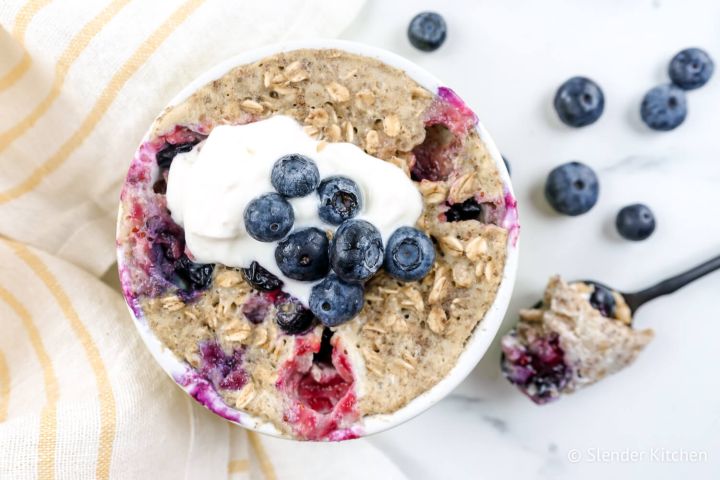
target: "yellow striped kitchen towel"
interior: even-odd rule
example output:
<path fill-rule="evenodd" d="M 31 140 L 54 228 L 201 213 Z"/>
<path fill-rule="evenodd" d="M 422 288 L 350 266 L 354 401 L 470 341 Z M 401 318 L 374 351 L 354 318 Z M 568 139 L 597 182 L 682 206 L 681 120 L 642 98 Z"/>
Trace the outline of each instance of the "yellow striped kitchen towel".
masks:
<path fill-rule="evenodd" d="M 120 185 L 134 151 L 154 117 L 183 86 L 210 67 L 246 49 L 277 41 L 339 34 L 356 15 L 365 0 L 161 0 L 1 0 L 0 5 L 0 235 L 34 245 L 99 275 L 112 264 L 114 255 L 114 226 Z"/>
<path fill-rule="evenodd" d="M 250 479 L 403 479 L 403 475 L 388 458 L 364 439 L 336 444 L 311 444 L 268 438 L 245 430 L 220 419 L 195 403 L 157 366 L 137 335 L 121 296 L 84 270 L 36 249 L 10 240 L 0 240 L 0 480 L 50 479 Z"/>
<path fill-rule="evenodd" d="M 182 86 L 212 65 L 243 50 L 273 41 L 339 34 L 356 15 L 365 0 L 157 0 L 1 0 L 0 5 L 0 479 L 185 479 L 404 478 L 391 461 L 364 439 L 335 445 L 302 444 L 258 436 L 221 420 L 194 403 L 155 364 L 136 333 L 121 296 L 97 279 L 114 262 L 114 223 L 120 186 L 131 157 L 151 119 Z"/>

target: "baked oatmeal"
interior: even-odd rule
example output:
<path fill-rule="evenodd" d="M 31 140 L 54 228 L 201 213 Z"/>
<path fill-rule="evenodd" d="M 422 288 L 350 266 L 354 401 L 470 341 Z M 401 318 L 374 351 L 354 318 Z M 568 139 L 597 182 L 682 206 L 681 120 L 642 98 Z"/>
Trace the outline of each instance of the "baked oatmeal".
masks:
<path fill-rule="evenodd" d="M 175 380 L 211 410 L 237 422 L 244 413 L 273 424 L 282 435 L 299 439 L 336 440 L 362 436 L 363 417 L 393 413 L 435 385 L 453 368 L 465 345 L 492 304 L 503 275 L 507 248 L 516 241 L 518 230 L 516 204 L 478 132 L 474 113 L 447 87 L 431 93 L 402 71 L 371 58 L 332 49 L 283 52 L 233 69 L 160 114 L 133 159 L 121 197 L 121 212 L 118 224 L 118 255 L 125 298 L 136 316 L 188 369 Z M 278 189 L 269 163 L 262 179 L 252 180 L 259 167 L 248 160 L 267 153 L 297 155 L 292 164 L 299 171 L 288 190 L 319 190 L 299 199 Z M 356 196 L 343 196 L 328 217 L 306 216 L 308 204 L 317 210 L 324 188 L 344 188 L 329 166 L 340 156 L 360 187 Z M 399 274 L 386 262 L 403 261 L 404 250 L 390 250 L 389 246 L 409 239 L 430 260 L 421 275 Z M 347 237 L 364 249 L 363 268 L 346 261 L 342 240 Z M 263 184 L 269 193 L 253 198 L 253 208 L 237 199 Z M 326 219 L 361 208 L 357 218 L 335 226 Z M 264 243 L 262 254 L 238 240 L 242 232 Z M 302 251 L 305 263 L 286 264 L 281 252 Z M 317 308 L 313 308 L 313 295 L 325 295 Z M 272 217 L 273 222 L 254 224 L 256 218 Z M 311 260 L 329 250 L 329 260 Z M 393 241 L 390 230 L 407 235 Z M 307 170 L 305 158 L 320 170 Z"/>

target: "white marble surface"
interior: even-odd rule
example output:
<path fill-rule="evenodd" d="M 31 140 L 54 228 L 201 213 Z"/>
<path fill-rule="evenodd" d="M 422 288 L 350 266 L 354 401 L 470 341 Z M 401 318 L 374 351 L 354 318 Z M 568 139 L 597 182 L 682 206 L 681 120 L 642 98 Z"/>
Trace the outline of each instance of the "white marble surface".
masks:
<path fill-rule="evenodd" d="M 512 165 L 522 224 L 520 270 L 514 298 L 502 331 L 514 324 L 517 309 L 535 302 L 549 274 L 602 280 L 622 290 L 639 288 L 720 253 L 720 146 L 718 124 L 720 109 L 720 70 L 708 86 L 689 95 L 690 114 L 684 125 L 672 133 L 653 133 L 639 123 L 638 106 L 644 91 L 666 80 L 665 69 L 674 52 L 688 46 L 704 46 L 720 63 L 720 3 L 715 0 L 605 0 L 599 3 L 576 0 L 453 0 L 449 1 L 371 0 L 344 38 L 381 46 L 410 58 L 442 78 L 474 108 Z M 720 289 L 720 273 L 713 274 L 677 293 L 641 308 L 636 325 L 655 328 L 656 339 L 632 367 L 585 391 L 546 407 L 536 407 L 500 378 L 497 343 L 457 391 L 428 412 L 402 426 L 372 438 L 411 478 L 536 479 L 720 478 L 720 390 L 719 359 L 720 317 L 716 303 Z M 561 218 L 548 211 L 540 192 L 546 173 L 556 165 L 575 158 L 596 167 L 602 184 L 599 204 L 582 218 Z M 597 124 L 580 130 L 566 128 L 555 118 L 550 106 L 555 87 L 574 73 L 588 75 L 600 83 L 606 94 L 606 112 Z M 441 50 L 428 55 L 411 49 L 404 34 L 409 18 L 425 8 L 440 11 L 449 22 L 449 39 Z M 652 206 L 658 219 L 658 229 L 650 240 L 633 245 L 614 234 L 613 217 L 622 205 L 639 201 Z M 660 457 L 662 449 L 683 457 L 694 451 L 705 457 L 696 462 Z M 598 455 L 615 456 L 603 462 Z M 580 461 L 570 461 L 576 450 Z M 632 454 L 639 458 L 617 458 Z"/>

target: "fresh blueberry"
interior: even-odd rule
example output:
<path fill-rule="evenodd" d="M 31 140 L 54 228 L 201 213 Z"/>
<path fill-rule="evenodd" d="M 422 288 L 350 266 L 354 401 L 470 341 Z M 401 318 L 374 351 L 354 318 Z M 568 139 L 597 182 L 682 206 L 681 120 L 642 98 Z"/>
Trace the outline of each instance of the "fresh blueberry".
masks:
<path fill-rule="evenodd" d="M 662 85 L 654 88 L 647 92 L 641 104 L 641 118 L 647 126 L 654 130 L 665 131 L 672 130 L 682 124 L 687 115 L 687 104 L 685 91 L 673 85 Z"/>
<path fill-rule="evenodd" d="M 329 270 L 328 247 L 329 242 L 325 233 L 319 229 L 311 227 L 294 232 L 278 243 L 275 252 L 275 259 L 282 273 L 291 279 L 303 281 L 311 281 L 318 280 L 326 275 Z"/>
<path fill-rule="evenodd" d="M 156 162 L 161 169 L 165 169 L 169 168 L 176 155 L 182 153 L 186 153 L 192 150 L 195 145 L 200 142 L 198 141 L 176 144 L 166 144 L 163 149 L 157 152 L 156 157 Z"/>
<path fill-rule="evenodd" d="M 334 176 L 326 179 L 321 182 L 318 189 L 318 193 L 320 200 L 320 204 L 318 212 L 321 219 L 325 222 L 334 225 L 339 225 L 343 222 L 357 215 L 362 206 L 362 199 L 359 187 L 354 181 L 348 178 L 340 176 Z"/>
<path fill-rule="evenodd" d="M 453 222 L 469 220 L 477 220 L 482 221 L 483 210 L 481 205 L 472 197 L 463 202 L 454 204 L 449 207 L 448 211 L 445 212 L 446 222 Z"/>
<path fill-rule="evenodd" d="M 243 276 L 250 285 L 257 290 L 262 291 L 271 291 L 279 289 L 283 286 L 283 282 L 255 261 L 252 261 L 249 268 L 243 268 L 242 271 Z"/>
<path fill-rule="evenodd" d="M 599 184 L 595 172 L 588 166 L 579 162 L 573 161 L 559 166 L 552 170 L 548 176 L 545 186 L 545 197 L 550 204 L 557 212 L 571 216 L 575 216 L 583 214 L 590 210 L 597 202 L 599 194 Z"/>
<path fill-rule="evenodd" d="M 294 221 L 294 214 L 293 209 L 289 202 L 283 197 L 276 193 L 266 193 L 254 199 L 248 204 L 244 213 L 244 221 L 246 229 L 250 236 L 259 241 L 266 242 L 276 241 L 282 238 L 289 232 L 293 225 Z"/>
<path fill-rule="evenodd" d="M 503 161 L 507 170 L 509 175 L 511 175 L 511 166 L 508 160 L 503 156 L 502 157 Z"/>
<path fill-rule="evenodd" d="M 559 87 L 554 98 L 554 107 L 561 121 L 567 125 L 573 127 L 581 127 L 589 125 L 598 120 L 602 114 L 604 109 L 604 95 L 601 88 L 593 81 L 584 77 L 572 77 Z"/>
<path fill-rule="evenodd" d="M 348 282 L 359 282 L 367 280 L 379 270 L 383 263 L 384 249 L 380 232 L 369 222 L 362 220 L 348 220 L 337 229 L 330 245 L 330 263 L 333 270 L 340 278 Z"/>
<path fill-rule="evenodd" d="M 402 281 L 415 281 L 424 278 L 432 267 L 435 259 L 435 250 L 432 242 L 426 234 L 415 228 L 409 227 L 399 227 L 391 236 L 387 245 L 384 267 L 386 272 L 392 276 Z"/>
<path fill-rule="evenodd" d="M 669 75 L 673 83 L 677 86 L 685 90 L 691 90 L 701 87 L 707 83 L 713 74 L 714 68 L 714 63 L 710 56 L 705 51 L 698 48 L 688 48 L 675 55 L 669 65 Z"/>
<path fill-rule="evenodd" d="M 309 302 L 311 310 L 324 326 L 333 327 L 352 319 L 362 309 L 364 301 L 364 291 L 362 285 L 357 283 L 346 283 L 335 275 L 331 274 L 312 288 Z"/>
<path fill-rule="evenodd" d="M 610 318 L 614 318 L 616 311 L 616 301 L 612 292 L 607 288 L 601 285 L 593 284 L 594 289 L 589 300 L 591 305 L 604 316 Z"/>
<path fill-rule="evenodd" d="M 433 12 L 421 12 L 412 19 L 409 25 L 407 34 L 410 42 L 415 48 L 424 51 L 433 51 L 439 48 L 445 41 L 447 34 L 447 27 L 443 18 L 440 14 Z"/>
<path fill-rule="evenodd" d="M 276 191 L 287 197 L 302 197 L 307 195 L 317 189 L 320 183 L 320 175 L 317 167 L 314 161 L 305 156 L 298 154 L 290 154 L 282 157 L 276 161 L 272 169 L 271 176 L 271 182 Z"/>
<path fill-rule="evenodd" d="M 305 308 L 300 301 L 294 297 L 284 294 L 278 300 L 276 304 L 276 321 L 280 329 L 286 333 L 291 334 L 298 334 L 303 333 L 310 329 L 313 323 L 314 317 L 311 311 Z"/>
<path fill-rule="evenodd" d="M 653 213 L 646 205 L 640 204 L 634 204 L 622 208 L 618 213 L 616 219 L 616 226 L 619 233 L 622 237 L 628 240 L 639 241 L 647 239 L 655 231 L 656 223 Z"/>

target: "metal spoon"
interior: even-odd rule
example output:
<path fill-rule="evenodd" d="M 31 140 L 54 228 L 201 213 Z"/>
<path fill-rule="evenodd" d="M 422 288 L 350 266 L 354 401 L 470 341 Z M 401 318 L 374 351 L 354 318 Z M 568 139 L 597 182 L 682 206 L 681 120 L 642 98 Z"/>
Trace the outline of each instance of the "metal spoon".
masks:
<path fill-rule="evenodd" d="M 623 292 L 613 289 L 602 283 L 592 280 L 580 280 L 582 282 L 593 285 L 597 285 L 611 291 L 616 291 L 622 296 L 633 314 L 644 304 L 658 297 L 670 294 L 692 282 L 716 270 L 720 269 L 720 256 L 715 257 L 680 274 L 673 276 L 645 289 L 636 292 L 628 293 Z"/>

